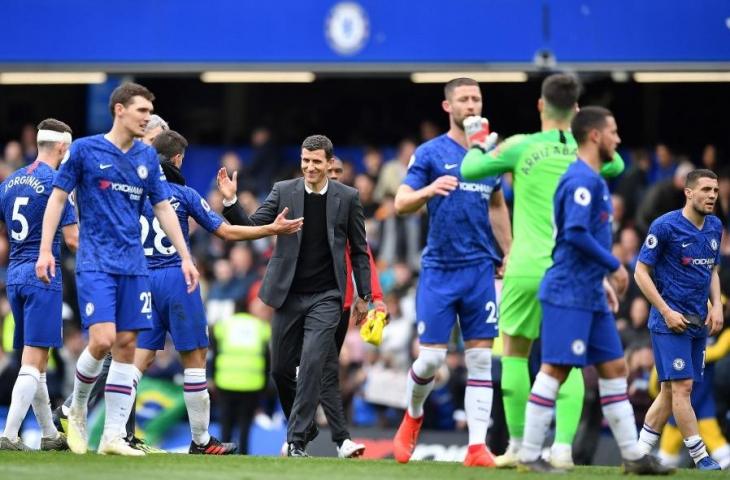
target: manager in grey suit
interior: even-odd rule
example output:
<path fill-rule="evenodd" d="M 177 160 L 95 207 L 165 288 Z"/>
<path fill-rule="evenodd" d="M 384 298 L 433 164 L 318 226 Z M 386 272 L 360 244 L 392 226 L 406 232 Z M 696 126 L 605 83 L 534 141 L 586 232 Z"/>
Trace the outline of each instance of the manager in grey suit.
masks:
<path fill-rule="evenodd" d="M 327 357 L 335 347 L 334 334 L 340 318 L 346 285 L 345 249 L 349 246 L 354 278 L 359 296 L 353 307 L 356 324 L 364 320 L 371 297 L 369 260 L 364 227 L 364 215 L 357 190 L 327 178 L 327 171 L 333 159 L 333 144 L 324 135 L 312 135 L 303 141 L 301 153 L 302 178 L 277 182 L 264 203 L 248 218 L 238 204 L 227 206 L 222 213 L 233 224 L 261 225 L 271 223 L 282 210 L 288 207 L 294 218 L 304 217 L 303 228 L 298 234 L 278 236 L 275 249 L 266 271 L 259 294 L 260 298 L 275 309 L 272 325 L 272 373 L 284 411 L 289 420 L 287 437 L 289 456 L 306 456 L 304 448 L 312 436 L 315 412 L 319 399 L 322 371 Z"/>

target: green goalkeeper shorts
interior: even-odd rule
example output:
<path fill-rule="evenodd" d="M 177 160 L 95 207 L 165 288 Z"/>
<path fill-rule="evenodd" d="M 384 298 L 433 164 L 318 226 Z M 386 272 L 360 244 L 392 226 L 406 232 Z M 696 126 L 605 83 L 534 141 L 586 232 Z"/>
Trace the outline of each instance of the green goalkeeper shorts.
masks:
<path fill-rule="evenodd" d="M 542 310 L 537 296 L 542 277 L 529 277 L 509 276 L 504 278 L 501 296 L 499 326 L 500 331 L 511 336 L 519 336 L 534 340 L 540 336 L 540 328 L 542 316 Z"/>

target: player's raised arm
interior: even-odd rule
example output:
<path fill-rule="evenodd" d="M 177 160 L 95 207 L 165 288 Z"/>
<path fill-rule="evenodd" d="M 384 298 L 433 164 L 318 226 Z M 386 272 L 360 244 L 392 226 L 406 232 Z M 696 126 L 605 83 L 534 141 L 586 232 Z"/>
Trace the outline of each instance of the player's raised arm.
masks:
<path fill-rule="evenodd" d="M 69 193 L 57 187 L 53 189 L 49 198 L 43 219 L 41 242 L 39 256 L 36 265 L 36 274 L 39 279 L 45 283 L 50 283 L 50 279 L 55 276 L 55 259 L 52 252 L 52 245 Z"/>
<path fill-rule="evenodd" d="M 462 162 L 460 170 L 462 177 L 467 180 L 476 180 L 487 177 L 499 175 L 506 172 L 514 170 L 518 161 L 524 135 L 518 135 L 510 138 L 497 148 L 495 148 L 497 137 L 496 132 L 489 133 L 488 121 L 481 117 L 473 116 L 465 119 L 464 124 L 469 149 Z"/>

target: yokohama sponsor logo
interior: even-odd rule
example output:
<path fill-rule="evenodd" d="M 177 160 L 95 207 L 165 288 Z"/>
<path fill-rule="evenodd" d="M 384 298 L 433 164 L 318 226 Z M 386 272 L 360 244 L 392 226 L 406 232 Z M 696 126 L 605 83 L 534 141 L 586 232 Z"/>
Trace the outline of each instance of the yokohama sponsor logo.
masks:
<path fill-rule="evenodd" d="M 112 189 L 110 190 L 129 194 L 131 199 L 136 200 L 140 199 L 143 193 L 143 189 L 142 187 L 125 184 L 117 183 L 106 180 L 100 180 L 99 185 L 100 189 L 105 190 Z"/>
<path fill-rule="evenodd" d="M 682 257 L 681 261 L 682 265 L 686 266 L 690 265 L 705 265 L 710 267 L 714 266 L 715 260 L 714 258 L 702 258 Z"/>

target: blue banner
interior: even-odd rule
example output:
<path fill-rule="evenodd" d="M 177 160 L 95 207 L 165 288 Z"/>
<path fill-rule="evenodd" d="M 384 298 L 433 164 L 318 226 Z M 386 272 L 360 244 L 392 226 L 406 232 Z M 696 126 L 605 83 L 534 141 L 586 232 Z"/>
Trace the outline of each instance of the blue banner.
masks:
<path fill-rule="evenodd" d="M 419 65 L 488 65 L 531 64 L 540 51 L 551 51 L 559 62 L 730 62 L 730 2 L 723 0 L 613 0 L 430 0 L 385 2 L 378 0 L 341 1 L 331 0 L 258 2 L 249 0 L 218 0 L 210 3 L 193 0 L 158 0 L 142 3 L 131 0 L 104 2 L 89 0 L 4 0 L 0 6 L 0 18 L 5 42 L 0 43 L 0 64 L 101 66 L 166 71 L 197 70 L 215 65 L 274 65 L 312 67 L 332 64 L 347 69 L 358 64 L 392 66 L 405 69 Z"/>

